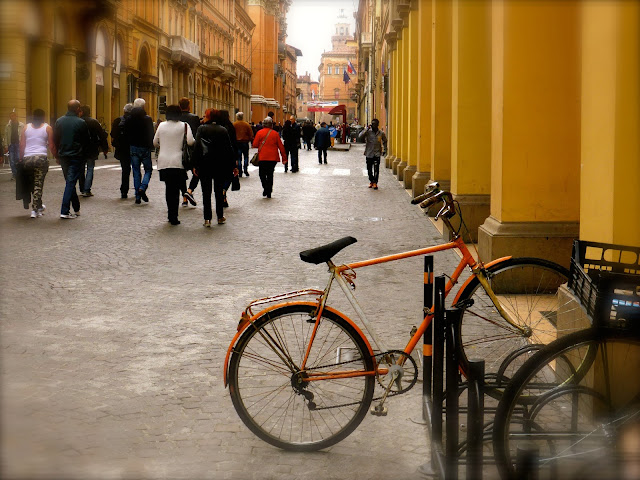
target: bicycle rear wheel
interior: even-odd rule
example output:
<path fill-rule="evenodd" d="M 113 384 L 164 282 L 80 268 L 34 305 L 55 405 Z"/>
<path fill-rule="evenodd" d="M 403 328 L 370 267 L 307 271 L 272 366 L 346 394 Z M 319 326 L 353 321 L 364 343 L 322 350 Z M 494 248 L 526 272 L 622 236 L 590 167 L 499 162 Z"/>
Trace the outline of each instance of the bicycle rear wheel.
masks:
<path fill-rule="evenodd" d="M 518 478 L 515 465 L 518 448 L 538 450 L 537 479 L 553 478 L 608 479 L 629 478 L 627 469 L 638 459 L 637 442 L 634 451 L 628 452 L 629 438 L 637 438 L 640 433 L 640 378 L 637 374 L 640 363 L 640 334 L 618 329 L 605 328 L 583 330 L 564 337 L 546 346 L 523 365 L 505 390 L 496 412 L 493 439 L 495 457 L 502 479 Z M 584 361 L 585 357 L 589 359 L 587 366 Z"/>
<path fill-rule="evenodd" d="M 325 309 L 320 320 L 304 372 L 300 370 L 315 323 L 315 305 L 294 305 L 275 309 L 256 320 L 239 339 L 231 358 L 229 370 L 229 386 L 232 400 L 237 413 L 250 430 L 264 441 L 283 449 L 299 451 L 310 451 L 325 448 L 342 440 L 358 426 L 366 414 L 372 400 L 375 384 L 375 376 L 357 376 L 350 378 L 318 380 L 308 380 L 313 374 L 372 372 L 374 363 L 365 342 L 358 332 L 343 318 Z"/>
<path fill-rule="evenodd" d="M 538 258 L 512 258 L 487 268 L 490 285 L 502 307 L 514 324 L 526 330 L 524 333 L 510 325 L 503 319 L 477 278 L 473 279 L 460 294 L 459 301 L 470 305 L 463 313 L 457 330 L 458 344 L 462 346 L 460 363 L 463 371 L 467 371 L 469 359 L 484 359 L 487 373 L 495 374 L 499 372 L 505 383 L 526 359 L 535 352 L 537 348 L 579 328 L 574 325 L 558 326 L 557 321 L 558 310 L 566 309 L 559 299 L 558 291 L 561 285 L 567 282 L 569 272 L 558 264 Z M 516 351 L 522 352 L 521 356 L 511 356 Z"/>

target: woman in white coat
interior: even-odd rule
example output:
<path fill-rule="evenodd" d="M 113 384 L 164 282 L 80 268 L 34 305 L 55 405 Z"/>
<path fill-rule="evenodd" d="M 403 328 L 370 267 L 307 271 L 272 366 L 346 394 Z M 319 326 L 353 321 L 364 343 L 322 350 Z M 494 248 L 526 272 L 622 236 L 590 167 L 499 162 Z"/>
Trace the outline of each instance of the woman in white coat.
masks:
<path fill-rule="evenodd" d="M 166 121 L 161 123 L 156 130 L 153 142 L 154 146 L 159 149 L 157 163 L 160 179 L 166 185 L 166 200 L 168 211 L 168 221 L 173 225 L 179 225 L 178 215 L 180 200 L 180 189 L 188 176 L 182 165 L 182 152 L 185 135 L 188 145 L 193 145 L 195 140 L 189 125 L 180 121 L 181 111 L 179 105 L 168 105 L 166 112 Z"/>

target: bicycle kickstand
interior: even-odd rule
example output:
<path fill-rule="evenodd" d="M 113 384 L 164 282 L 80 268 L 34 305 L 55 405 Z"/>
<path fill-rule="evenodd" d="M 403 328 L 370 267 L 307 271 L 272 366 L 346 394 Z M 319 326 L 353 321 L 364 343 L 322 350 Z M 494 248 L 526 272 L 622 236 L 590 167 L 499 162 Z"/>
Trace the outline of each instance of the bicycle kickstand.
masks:
<path fill-rule="evenodd" d="M 371 414 L 377 416 L 386 416 L 388 413 L 388 408 L 384 404 L 387 398 L 392 386 L 396 381 L 399 377 L 399 371 L 393 371 L 391 378 L 379 403 L 371 408 L 370 411 Z"/>

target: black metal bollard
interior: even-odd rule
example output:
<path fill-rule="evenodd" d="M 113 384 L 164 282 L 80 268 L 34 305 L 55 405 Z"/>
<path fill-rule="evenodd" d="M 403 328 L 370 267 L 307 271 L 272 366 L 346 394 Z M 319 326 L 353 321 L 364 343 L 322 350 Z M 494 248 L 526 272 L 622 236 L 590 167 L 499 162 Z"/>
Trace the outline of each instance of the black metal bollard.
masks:
<path fill-rule="evenodd" d="M 538 480 L 538 471 L 537 466 L 539 458 L 539 450 L 534 447 L 527 448 L 519 447 L 518 446 L 516 456 L 516 478 L 523 480 Z"/>
<path fill-rule="evenodd" d="M 481 480 L 483 476 L 483 452 L 482 448 L 484 419 L 484 385 L 485 363 L 483 360 L 470 360 L 468 376 L 468 399 L 467 422 L 467 480 Z"/>
<path fill-rule="evenodd" d="M 459 426 L 459 400 L 458 396 L 459 378 L 459 356 L 458 347 L 456 344 L 456 329 L 460 319 L 461 310 L 456 309 L 454 310 L 447 310 L 445 319 L 446 329 L 445 337 L 446 347 L 446 444 L 445 453 L 446 451 L 446 480 L 458 480 L 458 462 L 459 452 L 458 448 Z"/>
<path fill-rule="evenodd" d="M 433 336 L 433 323 L 431 322 L 425 331 L 423 338 L 423 395 L 431 396 L 432 372 Z M 424 302 L 423 317 L 430 313 L 433 305 L 433 295 L 434 289 L 433 280 L 433 256 L 429 255 L 424 257 Z"/>
<path fill-rule="evenodd" d="M 445 280 L 444 276 L 435 277 L 434 288 L 434 305 L 433 332 L 432 399 L 433 403 L 432 422 L 432 441 L 442 445 L 443 429 L 443 400 L 444 392 L 443 387 L 444 373 L 444 348 L 445 326 L 445 304 L 444 300 L 445 292 Z"/>

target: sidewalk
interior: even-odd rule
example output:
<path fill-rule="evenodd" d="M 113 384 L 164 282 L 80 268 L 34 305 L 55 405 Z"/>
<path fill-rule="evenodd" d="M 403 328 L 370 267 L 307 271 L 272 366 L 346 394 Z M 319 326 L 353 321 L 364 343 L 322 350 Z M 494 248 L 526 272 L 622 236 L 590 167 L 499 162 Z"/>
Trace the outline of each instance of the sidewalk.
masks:
<path fill-rule="evenodd" d="M 317 165 L 317 152 L 300 150 L 300 173 L 284 173 L 281 164 L 276 171 L 272 200 L 264 199 L 256 169 L 241 179 L 241 191 L 230 193 L 225 226 L 202 227 L 201 190 L 196 190 L 197 207 L 180 208 L 181 225 L 172 228 L 167 222 L 163 185 L 154 171 L 148 194 L 151 202 L 140 205 L 119 198 L 120 165 L 112 159 L 99 161 L 92 190 L 95 196 L 81 201 L 81 216 L 73 221 L 58 219 L 64 185 L 60 168 L 53 164 L 44 185 L 45 217 L 32 219 L 15 199 L 14 184 L 3 169 L 0 173 L 2 299 L 1 469 L 1 478 L 166 479 L 418 479 L 416 468 L 428 460 L 428 447 L 421 419 L 421 383 L 405 395 L 390 399 L 388 417 L 368 416 L 353 434 L 326 451 L 306 454 L 283 452 L 259 440 L 240 422 L 221 379 L 224 356 L 244 306 L 252 299 L 305 287 L 325 287 L 326 266 L 301 263 L 298 252 L 351 234 L 359 241 L 336 255 L 335 262 L 358 260 L 436 244 L 441 238 L 388 169 L 381 169 L 380 191 L 369 190 L 362 144 L 353 144 L 349 152 L 329 152 L 328 165 Z M 412 326 L 421 321 L 423 260 L 415 258 L 358 270 L 356 295 L 380 335 L 394 348 L 403 348 Z M 435 256 L 436 273 L 452 270 L 459 258 L 450 251 Z M 337 288 L 328 303 L 349 315 L 353 314 Z"/>

